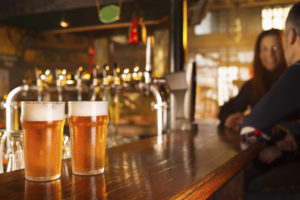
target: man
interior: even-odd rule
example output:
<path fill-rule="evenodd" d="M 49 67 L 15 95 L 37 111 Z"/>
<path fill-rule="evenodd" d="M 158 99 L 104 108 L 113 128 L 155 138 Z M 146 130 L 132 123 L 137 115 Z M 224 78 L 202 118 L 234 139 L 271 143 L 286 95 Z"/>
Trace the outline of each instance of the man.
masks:
<path fill-rule="evenodd" d="M 300 2 L 294 5 L 291 9 L 286 20 L 285 41 L 285 57 L 287 62 L 290 67 L 285 71 L 277 82 L 273 86 L 270 90 L 254 107 L 249 115 L 245 117 L 241 130 L 241 134 L 246 142 L 254 142 L 258 140 L 270 140 L 274 138 L 271 133 L 272 127 L 285 120 L 292 119 L 300 119 Z M 296 147 L 290 136 L 284 138 L 289 144 L 288 150 L 294 150 Z"/>
<path fill-rule="evenodd" d="M 281 76 L 279 80 L 275 83 L 269 91 L 254 107 L 249 115 L 245 117 L 241 130 L 241 135 L 246 143 L 251 143 L 258 140 L 275 141 L 276 146 L 285 151 L 293 151 L 297 149 L 297 145 L 294 137 L 300 136 L 300 127 L 298 119 L 300 119 L 300 1 L 292 7 L 287 17 L 285 29 L 285 57 L 289 67 Z M 246 197 L 247 200 L 253 199 L 257 200 L 262 199 L 300 199 L 299 186 L 299 173 L 300 162 L 293 162 L 275 168 L 258 177 L 248 185 Z M 277 152 L 268 148 L 264 148 L 269 151 L 260 152 L 259 158 L 269 163 L 280 156 L 281 152 Z M 285 125 L 290 131 L 283 131 L 285 135 L 281 136 L 279 142 L 272 133 L 272 129 L 278 124 Z M 291 122 L 285 122 L 289 120 L 294 120 Z"/>

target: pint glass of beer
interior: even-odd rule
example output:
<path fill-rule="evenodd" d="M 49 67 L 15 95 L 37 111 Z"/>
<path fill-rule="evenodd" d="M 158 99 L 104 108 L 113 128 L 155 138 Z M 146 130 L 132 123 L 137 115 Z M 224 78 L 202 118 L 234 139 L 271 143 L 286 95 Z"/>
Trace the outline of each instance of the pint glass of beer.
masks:
<path fill-rule="evenodd" d="M 24 134 L 24 146 L 25 168 L 25 179 L 33 181 L 42 181 L 53 180 L 59 178 L 61 174 L 62 145 L 63 130 L 65 119 L 65 102 L 21 102 L 21 121 Z"/>
<path fill-rule="evenodd" d="M 104 169 L 105 158 L 106 140 L 107 133 L 108 115 L 108 105 L 106 101 L 80 101 L 76 102 L 68 102 L 68 108 L 69 124 L 71 141 L 72 163 L 72 170 L 74 174 L 81 175 L 90 175 L 103 173 Z"/>

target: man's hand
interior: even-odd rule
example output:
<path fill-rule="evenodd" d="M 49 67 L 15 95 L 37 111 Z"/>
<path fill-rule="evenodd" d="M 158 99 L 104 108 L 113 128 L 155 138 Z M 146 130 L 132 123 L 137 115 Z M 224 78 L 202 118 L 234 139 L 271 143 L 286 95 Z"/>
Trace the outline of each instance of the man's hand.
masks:
<path fill-rule="evenodd" d="M 269 164 L 278 158 L 282 155 L 282 151 L 275 145 L 271 146 L 268 146 L 266 147 L 259 153 L 258 158 L 260 161 L 265 163 Z"/>
<path fill-rule="evenodd" d="M 235 113 L 234 113 L 228 116 L 226 120 L 225 121 L 224 125 L 225 127 L 234 131 L 239 131 L 243 122 L 244 118 L 244 116 L 241 112 L 237 112 Z"/>
<path fill-rule="evenodd" d="M 287 132 L 287 134 L 284 139 L 280 140 L 276 142 L 276 146 L 283 151 L 293 151 L 297 150 L 297 144 L 294 137 L 291 133 Z"/>

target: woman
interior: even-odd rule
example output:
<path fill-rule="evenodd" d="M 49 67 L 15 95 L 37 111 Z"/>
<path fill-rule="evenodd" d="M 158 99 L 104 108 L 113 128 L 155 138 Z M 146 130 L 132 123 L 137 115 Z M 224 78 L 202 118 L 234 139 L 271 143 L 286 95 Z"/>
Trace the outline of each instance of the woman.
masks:
<path fill-rule="evenodd" d="M 242 87 L 238 95 L 226 103 L 220 108 L 219 117 L 221 125 L 232 130 L 237 131 L 239 130 L 243 121 L 244 117 L 243 113 L 250 105 L 251 109 L 259 100 L 270 88 L 272 85 L 280 76 L 283 73 L 287 66 L 284 56 L 282 41 L 283 35 L 282 31 L 275 29 L 264 31 L 258 36 L 255 46 L 255 51 L 253 64 L 254 74 L 253 78 L 245 83 Z"/>

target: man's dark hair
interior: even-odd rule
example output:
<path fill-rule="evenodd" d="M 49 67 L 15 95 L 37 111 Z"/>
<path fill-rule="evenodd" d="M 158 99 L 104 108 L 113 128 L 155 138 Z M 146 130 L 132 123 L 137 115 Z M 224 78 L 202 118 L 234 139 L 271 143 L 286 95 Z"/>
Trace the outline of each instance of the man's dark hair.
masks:
<path fill-rule="evenodd" d="M 298 36 L 300 36 L 300 2 L 294 4 L 290 11 L 289 12 L 288 16 L 286 20 L 286 33 L 289 29 L 293 28 Z"/>

